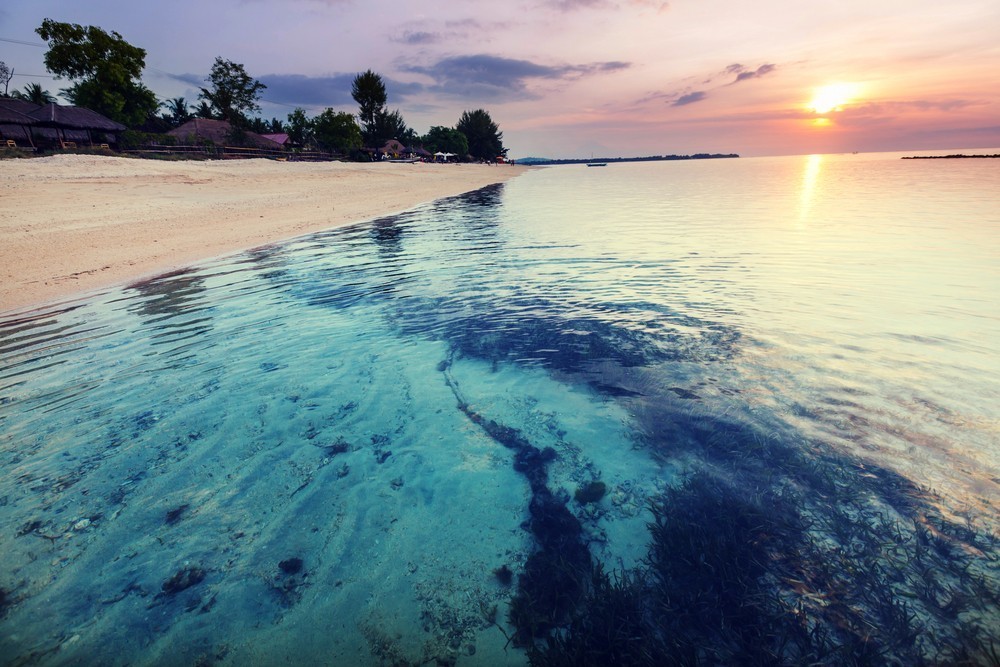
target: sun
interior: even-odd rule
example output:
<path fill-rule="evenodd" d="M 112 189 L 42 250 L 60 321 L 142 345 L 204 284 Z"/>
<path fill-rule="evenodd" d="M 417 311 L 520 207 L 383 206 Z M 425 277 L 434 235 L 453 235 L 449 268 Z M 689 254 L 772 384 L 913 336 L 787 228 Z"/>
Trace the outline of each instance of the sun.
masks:
<path fill-rule="evenodd" d="M 843 107 L 857 97 L 858 91 L 858 86 L 854 84 L 838 83 L 824 86 L 815 90 L 813 97 L 806 107 L 817 114 L 825 114 L 836 111 L 840 111 Z"/>

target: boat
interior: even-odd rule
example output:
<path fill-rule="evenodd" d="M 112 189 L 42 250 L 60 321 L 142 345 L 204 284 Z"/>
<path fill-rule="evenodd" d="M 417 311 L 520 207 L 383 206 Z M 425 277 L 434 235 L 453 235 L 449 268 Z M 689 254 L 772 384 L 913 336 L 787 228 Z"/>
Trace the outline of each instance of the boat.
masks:
<path fill-rule="evenodd" d="M 603 162 L 592 162 L 590 163 L 586 163 L 587 168 L 588 167 L 603 167 L 607 165 L 607 163 Z"/>

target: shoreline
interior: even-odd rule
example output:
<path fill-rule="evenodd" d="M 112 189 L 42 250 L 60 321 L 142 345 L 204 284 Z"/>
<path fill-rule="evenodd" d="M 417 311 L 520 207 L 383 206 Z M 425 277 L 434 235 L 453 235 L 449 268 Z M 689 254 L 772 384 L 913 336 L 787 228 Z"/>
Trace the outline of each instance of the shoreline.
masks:
<path fill-rule="evenodd" d="M 0 279 L 0 315 L 30 310 L 97 290 L 146 279 L 214 258 L 406 210 L 430 201 L 460 194 L 505 181 L 531 168 L 518 165 L 279 162 L 261 159 L 230 161 L 165 161 L 85 155 L 58 155 L 43 158 L 4 160 L 0 172 Z"/>

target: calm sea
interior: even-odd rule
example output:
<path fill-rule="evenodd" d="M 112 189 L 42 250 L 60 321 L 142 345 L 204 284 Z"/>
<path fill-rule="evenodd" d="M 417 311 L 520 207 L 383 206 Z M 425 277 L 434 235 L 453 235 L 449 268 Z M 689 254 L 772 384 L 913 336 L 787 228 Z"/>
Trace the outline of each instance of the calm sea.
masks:
<path fill-rule="evenodd" d="M 1000 542 L 1000 160 L 901 160 L 898 153 L 571 166 L 537 169 L 512 181 L 386 218 L 278 244 L 56 306 L 0 316 L 0 661 L 4 664 L 211 665 L 330 664 L 818 664 L 951 663 L 1000 651 Z"/>

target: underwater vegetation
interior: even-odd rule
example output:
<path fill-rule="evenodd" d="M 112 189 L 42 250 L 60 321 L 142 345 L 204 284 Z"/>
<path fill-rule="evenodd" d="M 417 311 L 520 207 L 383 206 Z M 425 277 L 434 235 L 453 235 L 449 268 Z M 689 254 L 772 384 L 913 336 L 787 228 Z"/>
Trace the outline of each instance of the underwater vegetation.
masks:
<path fill-rule="evenodd" d="M 567 622 L 559 624 L 540 641 L 526 645 L 531 665 L 885 665 L 997 665 L 1000 654 L 1000 581 L 998 577 L 998 539 L 990 533 L 950 521 L 937 510 L 930 494 L 897 475 L 830 452 L 815 457 L 731 423 L 715 425 L 699 420 L 704 449 L 715 454 L 682 482 L 651 502 L 650 541 L 644 565 L 633 570 L 608 572 L 598 562 L 583 583 L 586 591 Z"/>
<path fill-rule="evenodd" d="M 553 493 L 548 486 L 547 465 L 555 459 L 556 453 L 552 448 L 540 449 L 531 444 L 518 430 L 482 416 L 463 399 L 456 382 L 449 372 L 450 360 L 438 365 L 457 400 L 458 409 L 495 441 L 514 453 L 513 468 L 527 479 L 531 493 L 528 518 L 524 525 L 535 539 L 536 549 L 529 555 L 517 580 L 516 591 L 510 605 L 509 620 L 514 629 L 511 639 L 516 646 L 529 646 L 537 639 L 546 636 L 558 625 L 567 621 L 578 606 L 586 589 L 585 582 L 592 567 L 591 555 L 585 542 L 581 523 L 567 508 L 568 496 Z M 495 573 L 502 583 L 513 575 L 509 570 L 501 568 Z"/>
<path fill-rule="evenodd" d="M 607 485 L 603 482 L 599 480 L 595 480 L 578 487 L 574 494 L 575 500 L 581 504 L 595 503 L 600 501 L 606 493 L 607 489 Z"/>

